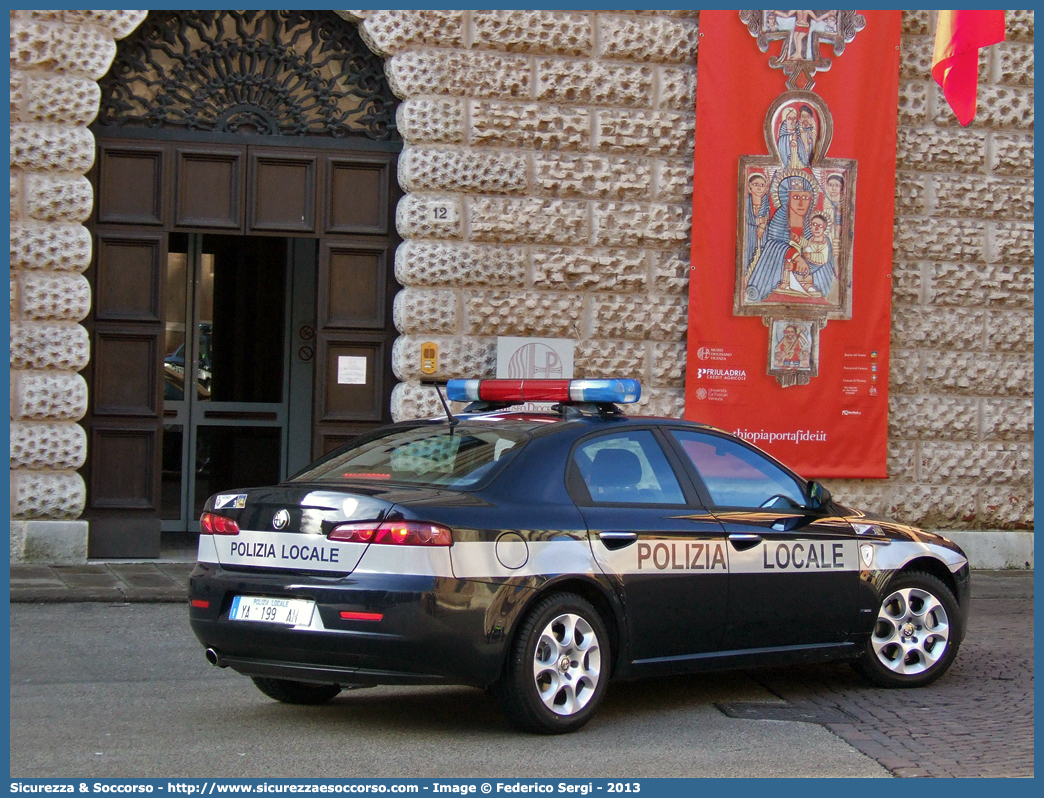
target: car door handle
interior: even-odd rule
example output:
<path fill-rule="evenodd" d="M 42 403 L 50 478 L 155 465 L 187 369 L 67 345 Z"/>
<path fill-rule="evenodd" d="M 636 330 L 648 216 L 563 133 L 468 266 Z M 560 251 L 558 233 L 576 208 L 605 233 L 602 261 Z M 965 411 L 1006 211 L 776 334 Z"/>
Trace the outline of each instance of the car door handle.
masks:
<path fill-rule="evenodd" d="M 635 542 L 638 537 L 637 533 L 629 532 L 606 531 L 599 533 L 599 539 L 608 549 L 613 550 L 625 547 Z"/>
<path fill-rule="evenodd" d="M 734 548 L 741 552 L 755 546 L 763 540 L 761 535 L 753 533 L 731 533 L 728 537 Z"/>

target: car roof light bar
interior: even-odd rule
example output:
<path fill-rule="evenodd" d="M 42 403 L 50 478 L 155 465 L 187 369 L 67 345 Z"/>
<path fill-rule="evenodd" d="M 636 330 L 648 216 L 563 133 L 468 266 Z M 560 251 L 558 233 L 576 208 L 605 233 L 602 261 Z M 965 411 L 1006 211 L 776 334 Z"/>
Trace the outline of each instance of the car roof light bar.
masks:
<path fill-rule="evenodd" d="M 637 402 L 642 394 L 639 381 L 635 379 L 518 380 L 504 380 L 452 379 L 447 382 L 447 396 L 451 401 L 464 402 L 523 402 L 602 403 L 627 404 Z"/>

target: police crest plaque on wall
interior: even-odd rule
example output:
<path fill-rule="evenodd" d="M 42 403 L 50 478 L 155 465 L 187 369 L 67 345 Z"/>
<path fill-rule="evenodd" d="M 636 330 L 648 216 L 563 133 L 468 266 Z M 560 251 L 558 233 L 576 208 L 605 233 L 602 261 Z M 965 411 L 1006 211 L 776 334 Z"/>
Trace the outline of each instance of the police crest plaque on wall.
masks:
<path fill-rule="evenodd" d="M 768 372 L 784 387 L 808 384 L 819 372 L 819 335 L 830 319 L 852 319 L 854 215 L 857 168 L 856 160 L 826 157 L 834 131 L 830 108 L 814 90 L 816 72 L 828 70 L 832 62 L 818 50 L 822 44 L 831 43 L 836 57 L 866 24 L 862 16 L 853 11 L 782 11 L 756 10 L 738 12 L 764 53 L 772 40 L 783 39 L 781 55 L 770 58 L 769 65 L 783 70 L 788 89 L 771 103 L 764 119 L 764 133 L 768 155 L 744 155 L 739 158 L 736 284 L 733 311 L 736 316 L 761 316 L 769 330 Z"/>

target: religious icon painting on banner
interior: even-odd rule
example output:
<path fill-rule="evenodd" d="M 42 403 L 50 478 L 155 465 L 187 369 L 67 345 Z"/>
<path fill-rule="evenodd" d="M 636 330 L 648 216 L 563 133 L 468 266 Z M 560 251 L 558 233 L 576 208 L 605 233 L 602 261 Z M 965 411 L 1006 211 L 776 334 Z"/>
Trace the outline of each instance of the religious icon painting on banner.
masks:
<path fill-rule="evenodd" d="M 807 384 L 818 373 L 819 335 L 830 319 L 852 319 L 852 271 L 855 195 L 857 171 L 856 160 L 826 157 L 834 131 L 832 116 L 826 102 L 812 90 L 816 72 L 829 69 L 831 61 L 819 53 L 820 43 L 832 43 L 836 56 L 863 25 L 859 16 L 847 11 L 747 11 L 739 13 L 764 52 L 773 39 L 784 39 L 781 54 L 770 59 L 770 66 L 783 69 L 790 89 L 773 100 L 764 119 L 764 134 L 768 155 L 747 155 L 739 157 L 736 285 L 733 311 L 736 316 L 761 316 L 770 330 L 768 371 L 784 387 Z M 786 350 L 801 351 L 801 357 L 786 357 Z"/>

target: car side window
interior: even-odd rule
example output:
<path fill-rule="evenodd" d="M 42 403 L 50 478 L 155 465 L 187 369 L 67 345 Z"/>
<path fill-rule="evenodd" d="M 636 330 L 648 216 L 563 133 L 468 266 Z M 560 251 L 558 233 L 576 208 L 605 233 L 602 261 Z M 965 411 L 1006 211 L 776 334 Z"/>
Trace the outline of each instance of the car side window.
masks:
<path fill-rule="evenodd" d="M 673 471 L 653 433 L 646 429 L 602 436 L 581 445 L 574 454 L 574 460 L 594 502 L 650 504 L 685 504 L 684 495 Z"/>
<path fill-rule="evenodd" d="M 670 434 L 675 438 L 696 469 L 711 496 L 714 505 L 726 507 L 765 508 L 771 507 L 791 509 L 804 506 L 805 498 L 802 485 L 780 467 L 757 452 L 737 442 L 718 436 L 680 430 L 671 430 Z"/>

